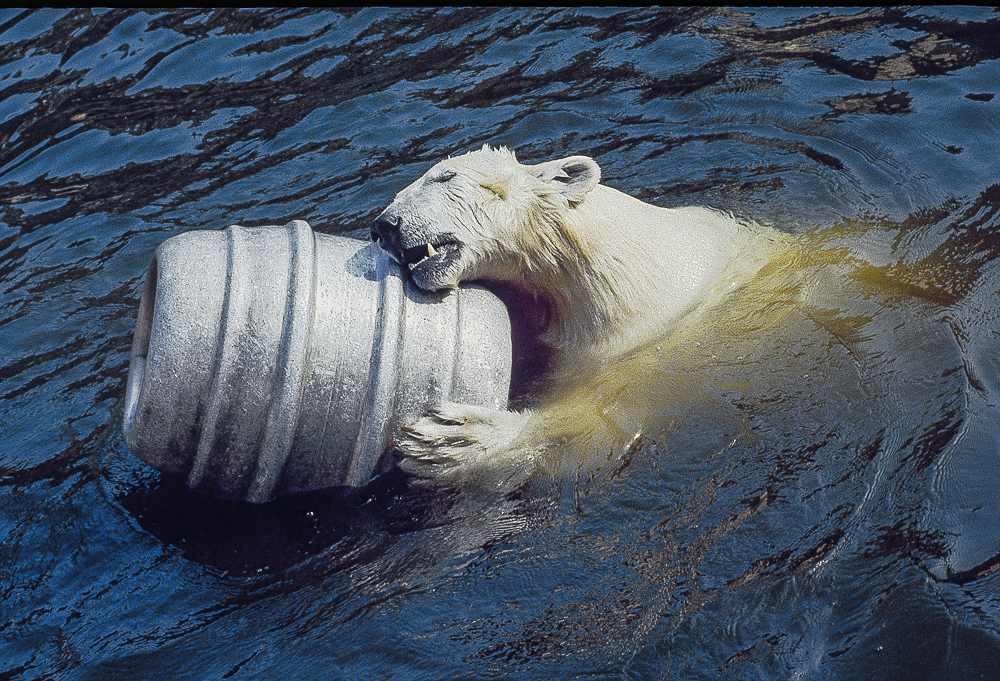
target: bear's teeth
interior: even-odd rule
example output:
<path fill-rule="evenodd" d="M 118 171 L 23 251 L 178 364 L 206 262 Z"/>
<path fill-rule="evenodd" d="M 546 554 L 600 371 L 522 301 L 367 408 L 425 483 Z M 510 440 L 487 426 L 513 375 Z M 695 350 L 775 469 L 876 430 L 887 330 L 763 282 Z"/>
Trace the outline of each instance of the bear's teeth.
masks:
<path fill-rule="evenodd" d="M 433 245 L 429 243 L 425 244 L 426 251 L 426 255 L 418 261 L 408 263 L 407 265 L 410 270 L 412 270 L 417 266 L 423 263 L 423 262 L 437 254 L 437 252 Z M 411 251 L 415 250 L 419 247 L 413 247 L 413 249 L 408 249 Z"/>

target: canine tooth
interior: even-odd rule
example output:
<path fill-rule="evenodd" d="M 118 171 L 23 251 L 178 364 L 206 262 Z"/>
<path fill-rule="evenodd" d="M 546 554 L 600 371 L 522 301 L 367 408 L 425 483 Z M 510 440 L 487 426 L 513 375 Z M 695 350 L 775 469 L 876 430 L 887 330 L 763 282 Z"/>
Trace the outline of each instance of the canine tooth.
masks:
<path fill-rule="evenodd" d="M 427 244 L 427 257 L 432 257 L 436 254 L 436 250 L 434 248 L 432 244 L 428 243 Z"/>

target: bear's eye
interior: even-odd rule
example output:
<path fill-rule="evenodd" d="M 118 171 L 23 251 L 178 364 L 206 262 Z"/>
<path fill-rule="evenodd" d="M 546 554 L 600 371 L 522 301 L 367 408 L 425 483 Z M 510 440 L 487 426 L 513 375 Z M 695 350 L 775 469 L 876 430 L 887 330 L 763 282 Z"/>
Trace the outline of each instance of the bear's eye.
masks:
<path fill-rule="evenodd" d="M 437 182 L 446 182 L 452 179 L 456 176 L 456 172 L 451 170 L 445 170 L 440 174 L 433 178 L 432 177 L 432 181 Z"/>

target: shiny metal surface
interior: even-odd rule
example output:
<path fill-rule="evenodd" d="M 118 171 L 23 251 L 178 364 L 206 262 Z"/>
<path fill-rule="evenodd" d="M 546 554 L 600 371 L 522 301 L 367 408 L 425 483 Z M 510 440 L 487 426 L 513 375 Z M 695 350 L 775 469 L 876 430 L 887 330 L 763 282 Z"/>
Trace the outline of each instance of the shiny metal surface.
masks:
<path fill-rule="evenodd" d="M 147 276 L 134 336 L 127 390 L 124 432 L 129 447 L 144 461 L 159 470 L 185 476 L 189 485 L 226 497 L 262 503 L 276 494 L 344 485 L 363 486 L 376 469 L 394 431 L 436 404 L 450 400 L 504 409 L 509 389 L 511 358 L 509 319 L 502 303 L 486 290 L 470 285 L 444 295 L 418 291 L 383 252 L 368 242 L 314 233 L 306 222 L 294 221 L 285 226 L 189 232 L 167 240 L 157 250 Z"/>

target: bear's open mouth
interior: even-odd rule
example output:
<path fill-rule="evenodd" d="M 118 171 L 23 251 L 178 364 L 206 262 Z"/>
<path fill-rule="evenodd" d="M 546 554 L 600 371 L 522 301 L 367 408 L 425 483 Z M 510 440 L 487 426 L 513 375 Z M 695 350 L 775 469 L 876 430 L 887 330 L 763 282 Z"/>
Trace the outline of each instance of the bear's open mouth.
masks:
<path fill-rule="evenodd" d="M 420 266 L 435 258 L 443 258 L 448 256 L 459 244 L 452 242 L 447 242 L 441 243 L 436 246 L 428 242 L 420 245 L 400 250 L 396 255 L 396 259 L 411 271 Z"/>
<path fill-rule="evenodd" d="M 426 243 L 414 247 L 403 249 L 398 253 L 398 259 L 402 264 L 406 265 L 411 269 L 425 260 L 436 255 L 437 251 L 431 243 Z"/>

